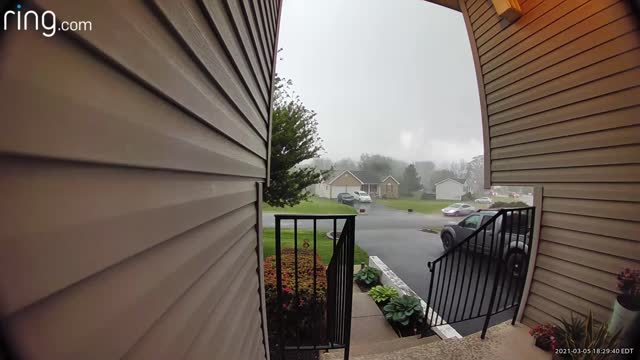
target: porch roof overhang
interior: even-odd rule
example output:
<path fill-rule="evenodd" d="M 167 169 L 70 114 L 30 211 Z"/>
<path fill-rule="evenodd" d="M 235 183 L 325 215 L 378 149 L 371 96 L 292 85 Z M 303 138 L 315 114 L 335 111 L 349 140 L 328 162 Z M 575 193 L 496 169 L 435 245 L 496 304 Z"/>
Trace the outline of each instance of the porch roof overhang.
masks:
<path fill-rule="evenodd" d="M 443 6 L 456 11 L 461 11 L 458 0 L 426 0 L 426 1 L 439 5 Z"/>

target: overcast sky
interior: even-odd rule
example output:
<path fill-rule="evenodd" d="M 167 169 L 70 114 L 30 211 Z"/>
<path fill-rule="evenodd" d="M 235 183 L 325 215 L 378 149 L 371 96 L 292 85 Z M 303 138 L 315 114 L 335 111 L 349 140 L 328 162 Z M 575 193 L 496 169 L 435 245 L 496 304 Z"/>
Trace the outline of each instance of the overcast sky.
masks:
<path fill-rule="evenodd" d="M 472 56 L 461 13 L 420 0 L 285 0 L 280 33 L 279 48 L 283 49 L 278 60 L 277 73 L 293 81 L 293 88 L 307 106 L 318 113 L 319 130 L 326 152 L 325 156 L 335 160 L 346 157 L 358 159 L 361 153 L 377 153 L 410 162 L 430 159 L 438 164 L 480 155 L 483 151 L 480 106 Z"/>

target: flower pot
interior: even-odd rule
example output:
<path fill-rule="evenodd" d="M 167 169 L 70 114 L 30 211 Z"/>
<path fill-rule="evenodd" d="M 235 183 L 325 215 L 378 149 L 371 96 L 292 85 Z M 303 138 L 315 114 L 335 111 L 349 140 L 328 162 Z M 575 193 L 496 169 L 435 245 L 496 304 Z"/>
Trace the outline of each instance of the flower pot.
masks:
<path fill-rule="evenodd" d="M 638 323 L 640 320 L 640 309 L 634 309 L 630 308 L 632 305 L 623 294 L 617 297 L 617 298 L 614 304 L 613 311 L 609 323 L 609 333 L 614 334 L 622 329 L 621 337 L 624 338 L 632 333 L 638 327 Z"/>
<path fill-rule="evenodd" d="M 535 346 L 547 352 L 551 351 L 551 341 L 548 337 L 544 336 L 540 336 L 535 339 Z"/>

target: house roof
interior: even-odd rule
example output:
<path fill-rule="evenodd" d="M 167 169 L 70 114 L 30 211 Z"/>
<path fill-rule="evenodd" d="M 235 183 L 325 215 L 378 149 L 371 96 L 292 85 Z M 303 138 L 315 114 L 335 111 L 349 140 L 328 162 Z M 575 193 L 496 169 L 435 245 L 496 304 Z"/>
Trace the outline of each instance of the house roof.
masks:
<path fill-rule="evenodd" d="M 453 10 L 460 11 L 461 11 L 458 0 L 426 0 L 429 2 L 446 7 Z"/>
<path fill-rule="evenodd" d="M 351 173 L 361 181 L 362 183 L 367 184 L 377 184 L 381 183 L 380 178 L 376 175 L 367 171 L 352 171 Z"/>
<path fill-rule="evenodd" d="M 466 181 L 466 179 L 458 178 L 447 178 L 435 184 L 435 186 L 436 186 L 447 181 L 451 180 L 461 184 L 463 186 Z"/>
<path fill-rule="evenodd" d="M 388 179 L 390 178 L 396 182 L 398 184 L 400 184 L 400 182 L 392 176 L 390 175 L 386 177 L 381 181 L 384 182 Z"/>
<path fill-rule="evenodd" d="M 353 172 L 348 170 L 344 170 L 342 171 L 337 171 L 335 175 L 331 179 L 328 183 L 331 184 L 340 177 L 344 174 L 347 173 L 351 174 L 355 178 L 361 183 L 363 184 L 367 183 L 362 180 L 355 174 L 357 172 Z"/>

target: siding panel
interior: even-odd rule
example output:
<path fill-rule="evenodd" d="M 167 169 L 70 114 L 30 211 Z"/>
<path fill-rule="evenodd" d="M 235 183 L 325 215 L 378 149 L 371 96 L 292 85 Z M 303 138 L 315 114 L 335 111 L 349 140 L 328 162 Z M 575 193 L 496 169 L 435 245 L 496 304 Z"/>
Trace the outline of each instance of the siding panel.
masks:
<path fill-rule="evenodd" d="M 10 30 L 2 34 L 0 71 L 0 103 L 5 121 L 0 122 L 0 194 L 4 200 L 0 205 L 0 319 L 18 357 L 33 359 L 90 359 L 208 358 L 251 359 L 266 358 L 259 265 L 260 231 L 256 182 L 265 182 L 273 60 L 280 2 L 252 5 L 250 15 L 239 0 L 223 2 L 194 0 L 141 2 L 85 1 L 82 6 L 51 0 L 37 0 L 33 4 L 38 10 L 54 10 L 59 20 L 90 19 L 94 31 L 59 34 L 47 39 L 37 32 Z M 27 72 L 22 70 L 35 58 L 48 60 Z M 227 334 L 228 325 L 221 317 L 234 324 Z"/>
<path fill-rule="evenodd" d="M 42 7 L 50 8 L 62 19 L 77 19 L 88 18 L 93 19 L 95 28 L 116 28 L 123 32 L 123 37 L 114 37 L 108 32 L 96 31 L 82 32 L 77 34 L 112 60 L 151 87 L 195 116 L 200 120 L 224 133 L 249 150 L 266 159 L 266 129 L 254 129 L 227 100 L 217 87 L 207 80 L 206 76 L 174 36 L 163 21 L 155 16 L 145 5 L 139 2 L 128 2 L 116 5 L 95 0 L 84 2 L 82 8 L 71 3 L 46 0 L 41 0 Z M 172 53 L 171 58 L 162 55 Z M 148 56 L 138 56 L 141 52 Z"/>
<path fill-rule="evenodd" d="M 529 325 L 539 322 L 555 322 L 575 311 L 584 315 L 591 309 L 600 321 L 607 321 L 616 294 L 616 274 L 624 267 L 640 267 L 640 216 L 640 112 L 640 33 L 638 23 L 627 2 L 620 0 L 586 1 L 529 0 L 523 4 L 523 16 L 510 25 L 494 17 L 481 24 L 483 4 L 475 5 L 472 15 L 463 8 L 478 74 L 482 111 L 488 114 L 484 119 L 486 145 L 485 156 L 488 160 L 492 185 L 535 185 L 543 188 L 540 240 L 531 289 L 522 321 Z"/>

